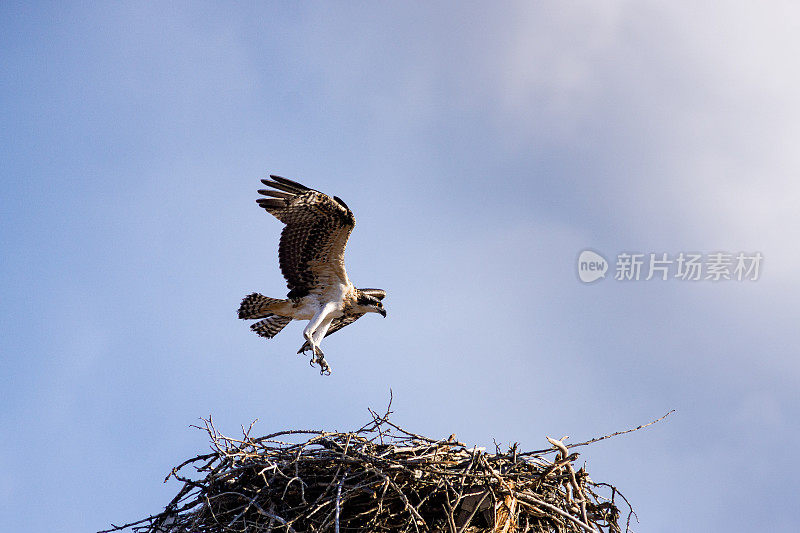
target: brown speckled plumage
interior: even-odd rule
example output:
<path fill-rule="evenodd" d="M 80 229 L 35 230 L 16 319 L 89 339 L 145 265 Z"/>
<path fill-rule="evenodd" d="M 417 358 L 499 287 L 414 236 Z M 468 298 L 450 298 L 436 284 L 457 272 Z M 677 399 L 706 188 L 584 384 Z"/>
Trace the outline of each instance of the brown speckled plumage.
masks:
<path fill-rule="evenodd" d="M 347 242 L 355 224 L 353 213 L 341 200 L 333 199 L 325 194 L 279 176 L 271 176 L 272 180 L 260 180 L 266 185 L 278 189 L 284 198 L 258 198 L 257 203 L 268 212 L 286 224 L 281 234 L 279 249 L 279 264 L 291 293 L 295 295 L 304 295 L 321 286 L 334 280 L 346 282 L 347 278 L 344 263 L 344 253 Z M 273 196 L 276 191 L 262 189 L 258 192 L 265 196 Z"/>
<path fill-rule="evenodd" d="M 386 294 L 382 289 L 356 289 L 348 278 L 344 263 L 345 247 L 355 224 L 353 213 L 343 201 L 279 176 L 272 175 L 261 182 L 269 188 L 259 190 L 258 205 L 285 224 L 281 234 L 279 246 L 279 265 L 290 289 L 286 299 L 273 299 L 254 292 L 243 299 L 239 309 L 239 319 L 264 319 L 250 326 L 258 334 L 269 339 L 275 335 L 293 319 L 310 321 L 303 334 L 306 339 L 299 353 L 310 349 L 314 357 L 311 363 L 318 363 L 323 372 L 331 370 L 318 346 L 323 338 L 354 322 L 369 311 L 379 313 L 385 317 L 386 312 L 380 302 Z"/>

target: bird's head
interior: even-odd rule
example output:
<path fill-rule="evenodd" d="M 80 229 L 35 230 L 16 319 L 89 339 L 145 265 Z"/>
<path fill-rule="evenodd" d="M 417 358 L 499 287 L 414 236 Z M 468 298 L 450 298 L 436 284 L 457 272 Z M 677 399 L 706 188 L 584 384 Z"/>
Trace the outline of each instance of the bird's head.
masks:
<path fill-rule="evenodd" d="M 381 314 L 385 319 L 386 315 L 386 311 L 381 301 L 385 297 L 386 293 L 384 290 L 378 289 L 357 289 L 357 294 L 356 311 L 361 312 L 373 312 Z"/>

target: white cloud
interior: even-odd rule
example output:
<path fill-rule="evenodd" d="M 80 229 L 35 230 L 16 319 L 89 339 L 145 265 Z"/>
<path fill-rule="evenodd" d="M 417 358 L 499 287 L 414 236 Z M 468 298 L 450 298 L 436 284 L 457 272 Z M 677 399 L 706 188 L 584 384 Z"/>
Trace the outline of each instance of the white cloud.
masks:
<path fill-rule="evenodd" d="M 719 5 L 692 6 L 677 4 L 655 7 L 621 3 L 584 5 L 577 8 L 546 9 L 526 2 L 509 22 L 506 46 L 496 48 L 497 60 L 483 64 L 485 80 L 495 80 L 493 87 L 498 114 L 511 139 L 519 148 L 544 135 L 592 152 L 600 164 L 608 164 L 609 180 L 587 175 L 608 196 L 610 211 L 623 213 L 633 220 L 643 216 L 677 223 L 673 230 L 715 246 L 765 251 L 770 261 L 770 275 L 789 280 L 800 257 L 796 243 L 800 234 L 800 157 L 795 147 L 800 145 L 800 99 L 795 88 L 800 84 L 800 65 L 795 58 L 798 36 L 792 21 L 800 14 L 798 6 L 785 4 L 783 14 L 756 4 L 720 10 Z M 625 165 L 635 159 L 638 177 Z"/>

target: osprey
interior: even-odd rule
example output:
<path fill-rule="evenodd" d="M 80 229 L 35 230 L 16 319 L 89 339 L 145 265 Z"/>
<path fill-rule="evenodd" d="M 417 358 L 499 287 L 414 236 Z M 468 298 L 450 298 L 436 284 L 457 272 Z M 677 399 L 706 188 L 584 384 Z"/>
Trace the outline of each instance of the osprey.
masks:
<path fill-rule="evenodd" d="M 331 368 L 319 347 L 323 338 L 354 322 L 370 311 L 386 317 L 386 312 L 381 301 L 387 295 L 382 289 L 357 289 L 350 281 L 345 270 L 344 255 L 346 244 L 355 224 L 354 214 L 343 201 L 279 176 L 271 175 L 271 180 L 261 179 L 262 183 L 271 189 L 260 189 L 258 193 L 269 198 L 257 198 L 258 205 L 284 223 L 279 246 L 279 261 L 281 272 L 286 279 L 289 291 L 286 299 L 270 298 L 257 293 L 250 294 L 242 300 L 238 313 L 239 319 L 262 319 L 249 327 L 261 337 L 272 338 L 292 320 L 309 320 L 303 332 L 305 342 L 297 353 L 312 352 L 311 365 L 319 364 L 321 373 L 330 374 Z"/>

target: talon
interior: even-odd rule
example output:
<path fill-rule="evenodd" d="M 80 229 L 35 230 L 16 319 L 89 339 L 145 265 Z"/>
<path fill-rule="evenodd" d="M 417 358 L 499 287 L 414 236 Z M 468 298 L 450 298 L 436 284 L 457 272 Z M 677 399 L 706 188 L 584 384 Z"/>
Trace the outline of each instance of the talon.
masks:
<path fill-rule="evenodd" d="M 320 367 L 320 374 L 323 375 L 331 375 L 332 370 L 330 366 L 327 362 L 323 357 L 321 357 L 316 361 L 319 363 Z"/>

